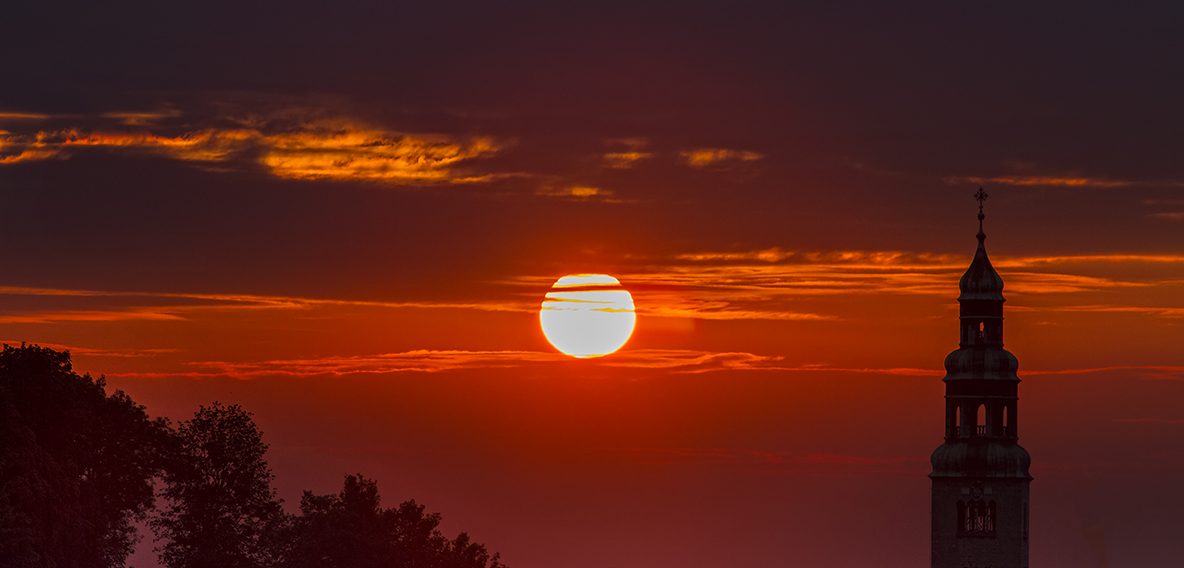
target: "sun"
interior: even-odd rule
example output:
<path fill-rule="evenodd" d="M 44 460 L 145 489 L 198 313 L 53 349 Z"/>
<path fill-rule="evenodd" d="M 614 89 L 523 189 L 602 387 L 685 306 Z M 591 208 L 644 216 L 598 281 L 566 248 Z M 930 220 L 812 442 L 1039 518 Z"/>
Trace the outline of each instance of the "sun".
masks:
<path fill-rule="evenodd" d="M 602 274 L 576 274 L 562 277 L 555 283 L 543 302 L 540 312 L 540 320 L 543 331 L 550 343 L 565 354 L 578 358 L 589 358 L 607 355 L 621 348 L 629 338 L 635 326 L 636 318 L 632 297 L 616 278 Z"/>

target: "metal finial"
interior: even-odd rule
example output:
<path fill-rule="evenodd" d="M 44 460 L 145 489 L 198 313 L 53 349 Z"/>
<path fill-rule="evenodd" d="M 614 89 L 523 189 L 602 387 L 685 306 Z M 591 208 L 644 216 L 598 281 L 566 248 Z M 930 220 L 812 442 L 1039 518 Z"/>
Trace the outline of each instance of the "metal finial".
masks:
<path fill-rule="evenodd" d="M 973 197 L 979 202 L 979 208 L 978 219 L 980 223 L 979 231 L 977 236 L 981 243 L 984 238 L 985 240 L 985 235 L 983 231 L 983 222 L 984 218 L 983 207 L 984 202 L 989 196 L 980 185 L 980 187 Z"/>

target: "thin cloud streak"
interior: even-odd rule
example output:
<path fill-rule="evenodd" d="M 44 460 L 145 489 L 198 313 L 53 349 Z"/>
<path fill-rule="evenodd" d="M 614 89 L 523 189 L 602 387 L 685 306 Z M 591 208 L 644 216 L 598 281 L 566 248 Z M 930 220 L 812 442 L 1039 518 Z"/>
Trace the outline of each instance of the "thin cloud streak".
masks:
<path fill-rule="evenodd" d="M 763 159 L 764 155 L 755 152 L 720 148 L 701 148 L 679 152 L 685 163 L 691 167 L 703 169 L 724 166 Z"/>
<path fill-rule="evenodd" d="M 626 201 L 613 198 L 613 191 L 591 186 L 569 186 L 560 188 L 546 187 L 540 187 L 534 194 L 542 196 L 563 198 L 580 201 L 588 201 L 592 200 L 601 202 L 612 203 L 622 203 Z"/>
<path fill-rule="evenodd" d="M 1168 307 L 1117 306 L 1113 305 L 1082 305 L 1078 306 L 1061 306 L 1029 308 L 1025 311 L 1068 312 L 1115 313 L 1129 313 L 1153 315 L 1165 318 L 1184 318 L 1184 308 Z"/>
<path fill-rule="evenodd" d="M 631 169 L 639 162 L 653 158 L 654 154 L 646 152 L 630 151 L 628 152 L 612 152 L 603 154 L 602 158 L 606 167 L 614 169 Z"/>
<path fill-rule="evenodd" d="M 181 352 L 179 349 L 109 349 L 81 347 L 61 344 L 39 342 L 32 345 L 63 351 L 67 351 L 75 355 L 84 355 L 92 357 L 131 358 L 148 358 Z M 20 345 L 26 343 L 22 341 L 0 340 L 1 345 Z"/>
<path fill-rule="evenodd" d="M 1019 187 L 1054 187 L 1090 189 L 1088 188 L 1105 189 L 1135 186 L 1166 187 L 1184 187 L 1184 181 L 1172 180 L 1142 180 L 1120 179 L 1074 175 L 1050 176 L 1004 176 L 995 177 L 955 176 L 946 177 L 942 180 L 951 184 L 1003 185 Z"/>
<path fill-rule="evenodd" d="M 107 322 L 140 320 L 157 321 L 181 321 L 185 318 L 159 310 L 129 309 L 125 311 L 97 310 L 93 311 L 51 311 L 21 315 L 8 315 L 0 316 L 0 324 L 11 324 L 15 323 L 24 324 L 42 324 L 64 322 Z"/>
<path fill-rule="evenodd" d="M 644 317 L 726 320 L 839 321 L 847 316 L 836 307 L 802 309 L 802 298 L 826 299 L 854 295 L 865 297 L 873 294 L 949 296 L 970 259 L 953 256 L 884 251 L 795 252 L 777 248 L 743 252 L 689 253 L 672 257 L 670 263 L 642 266 L 616 274 L 634 296 L 638 313 Z M 472 302 L 426 301 L 396 302 L 234 294 L 199 294 L 156 292 L 118 292 L 20 287 L 0 287 L 0 294 L 125 299 L 126 307 L 112 308 L 106 304 L 100 310 L 46 309 L 34 312 L 11 311 L 0 315 L 0 323 L 51 323 L 57 321 L 115 321 L 123 319 L 184 319 L 192 312 L 226 310 L 304 310 L 331 306 L 400 309 L 450 309 L 526 313 L 537 312 L 554 275 L 518 277 L 488 284 L 511 286 L 511 296 Z M 1044 298 L 1039 305 L 1028 303 L 1011 307 L 1023 311 L 1129 313 L 1165 318 L 1184 318 L 1184 306 L 1122 305 L 1107 298 L 1105 303 L 1061 302 L 1059 295 L 1142 289 L 1141 301 L 1154 301 L 1148 294 L 1161 293 L 1167 303 L 1174 288 L 1184 285 L 1184 276 L 1136 281 L 1075 273 L 1075 265 L 1094 272 L 1100 269 L 1117 271 L 1122 264 L 1146 264 L 1184 267 L 1184 255 L 1085 255 L 1001 258 L 995 261 L 1007 280 L 1007 293 Z"/>
<path fill-rule="evenodd" d="M 539 303 L 529 302 L 394 302 L 355 300 L 323 299 L 279 296 L 132 292 L 117 292 L 20 287 L 0 287 L 0 295 L 96 298 L 129 298 L 167 300 L 191 300 L 208 303 L 186 304 L 167 304 L 148 308 L 141 306 L 129 306 L 123 310 L 99 310 L 49 311 L 0 315 L 0 323 L 43 323 L 55 321 L 113 321 L 123 319 L 185 319 L 181 314 L 198 311 L 245 310 L 304 310 L 320 307 L 370 307 L 396 309 L 407 308 L 430 309 L 458 309 L 503 312 L 537 312 Z"/>
<path fill-rule="evenodd" d="M 1145 378 L 1177 380 L 1184 379 L 1184 366 L 1170 366 L 1156 365 L 1144 366 L 1130 365 L 1128 366 L 1113 366 L 1090 368 L 1050 370 L 1021 370 L 1020 375 L 1060 375 L 1083 374 L 1118 371 L 1142 371 Z"/>
<path fill-rule="evenodd" d="M 430 373 L 470 369 L 507 368 L 548 365 L 573 365 L 658 370 L 679 374 L 697 374 L 721 371 L 784 371 L 842 373 L 865 373 L 907 376 L 935 376 L 943 374 L 941 370 L 905 368 L 850 368 L 832 367 L 824 364 L 782 365 L 783 357 L 740 352 L 716 352 L 674 349 L 654 349 L 624 350 L 607 357 L 588 360 L 576 360 L 561 353 L 517 350 L 470 351 L 466 350 L 421 350 L 362 356 L 329 356 L 325 357 L 236 362 L 228 361 L 203 361 L 187 363 L 196 371 L 172 373 L 156 373 L 116 372 L 107 374 L 130 377 L 188 377 L 195 378 L 228 377 L 243 379 L 283 376 L 294 377 L 337 376 L 365 374 Z"/>

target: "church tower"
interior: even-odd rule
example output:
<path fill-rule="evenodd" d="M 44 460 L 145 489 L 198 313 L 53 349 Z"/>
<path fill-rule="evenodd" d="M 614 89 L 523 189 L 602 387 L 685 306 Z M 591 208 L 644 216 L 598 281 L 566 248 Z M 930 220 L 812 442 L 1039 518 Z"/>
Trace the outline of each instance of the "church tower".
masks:
<path fill-rule="evenodd" d="M 945 358 L 945 442 L 932 453 L 931 568 L 1028 568 L 1029 455 L 1018 443 L 1018 360 L 1003 348 L 1003 281 L 990 264 L 984 244 L 982 203 L 988 195 L 980 188 L 975 196 L 979 203 L 978 247 L 972 263 L 960 281 L 960 347 Z"/>

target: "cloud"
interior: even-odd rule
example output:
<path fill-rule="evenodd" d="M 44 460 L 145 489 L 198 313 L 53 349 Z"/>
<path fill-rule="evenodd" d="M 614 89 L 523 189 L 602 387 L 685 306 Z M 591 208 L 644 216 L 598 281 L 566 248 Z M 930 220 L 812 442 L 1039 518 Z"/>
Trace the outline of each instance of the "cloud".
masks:
<path fill-rule="evenodd" d="M 204 294 L 125 292 L 18 287 L 0 287 L 0 295 L 76 298 L 94 298 L 106 306 L 100 310 L 67 310 L 16 311 L 0 314 L 0 323 L 53 323 L 65 321 L 116 321 L 139 320 L 186 321 L 188 313 L 202 311 L 251 310 L 307 310 L 326 307 L 356 307 L 394 309 L 451 309 L 502 312 L 538 312 L 540 302 L 510 301 L 468 302 L 396 302 L 231 294 Z M 123 300 L 127 305 L 113 310 L 109 304 Z"/>
<path fill-rule="evenodd" d="M 354 129 L 326 130 L 280 134 L 264 137 L 266 150 L 260 161 L 278 177 L 298 179 L 331 179 L 393 181 L 472 181 L 480 178 L 458 176 L 451 168 L 462 161 L 496 153 L 500 148 L 491 138 L 474 137 L 462 142 L 441 137 L 432 138 L 393 134 L 375 130 Z"/>
<path fill-rule="evenodd" d="M 790 251 L 776 247 L 746 251 L 685 253 L 661 259 L 642 259 L 639 264 L 621 266 L 614 274 L 632 294 L 639 317 L 704 320 L 837 321 L 852 316 L 848 300 L 880 295 L 937 297 L 952 305 L 959 279 L 971 259 L 967 257 L 893 251 Z M 1169 319 L 1184 318 L 1184 308 L 1174 301 L 1184 283 L 1184 273 L 1171 275 L 1184 269 L 1184 255 L 1087 255 L 1063 256 L 1004 257 L 994 260 L 1006 279 L 1011 311 L 1126 313 Z M 388 309 L 445 309 L 496 312 L 535 313 L 556 278 L 554 274 L 514 277 L 489 283 L 504 286 L 498 296 L 476 301 L 387 301 L 236 294 L 205 294 L 122 292 L 16 287 L 0 287 L 1 295 L 94 297 L 95 310 L 80 310 L 78 304 L 64 302 L 34 311 L 10 307 L 0 311 L 0 323 L 51 323 L 64 321 L 185 320 L 194 312 L 237 310 L 308 310 L 341 307 Z M 1130 279 L 1132 274 L 1162 274 L 1168 270 L 1169 277 Z M 578 191 L 558 194 L 579 200 Z M 1131 269 L 1139 265 L 1150 265 L 1157 270 Z M 1139 290 L 1138 296 L 1122 293 L 1128 290 Z"/>
<path fill-rule="evenodd" d="M 107 373 L 119 376 L 147 376 L 158 377 L 179 376 L 202 377 L 226 376 L 244 379 L 273 376 L 290 376 L 295 377 L 361 374 L 382 374 L 411 372 L 428 373 L 465 369 L 518 367 L 545 364 L 572 364 L 622 368 L 661 369 L 681 373 L 700 373 L 725 370 L 777 370 L 775 364 L 781 358 L 738 352 L 721 353 L 689 350 L 659 350 L 620 351 L 608 357 L 589 360 L 576 360 L 560 353 L 516 350 L 478 351 L 460 350 L 414 350 L 402 352 L 361 356 L 331 356 L 311 358 L 237 362 L 225 361 L 205 361 L 189 363 L 198 371 L 186 373 Z"/>
<path fill-rule="evenodd" d="M 51 311 L 29 314 L 0 316 L 0 323 L 52 323 L 68 321 L 81 322 L 104 322 L 138 320 L 161 321 L 176 321 L 186 319 L 176 315 L 157 310 L 147 309 L 127 309 L 129 310 L 59 311 Z"/>
<path fill-rule="evenodd" d="M 1007 283 L 1005 287 L 1007 292 L 1025 294 L 1029 293 L 1040 294 L 1093 291 L 1110 288 L 1139 287 L 1153 286 L 1153 283 L 1123 281 L 1100 277 L 1096 277 L 1073 274 L 1021 272 L 1007 273 Z"/>
<path fill-rule="evenodd" d="M 755 152 L 725 149 L 721 148 L 702 148 L 679 152 L 686 165 L 697 168 L 703 168 L 718 167 L 741 162 L 748 162 L 763 159 L 764 155 Z"/>
<path fill-rule="evenodd" d="M 62 351 L 68 351 L 75 355 L 84 355 L 92 357 L 131 358 L 142 358 L 155 357 L 162 354 L 177 353 L 178 349 L 108 349 L 90 348 L 50 343 L 38 343 L 35 345 Z M 0 342 L 0 344 L 11 345 L 17 345 L 25 343 L 21 341 L 6 340 Z"/>
<path fill-rule="evenodd" d="M 1129 306 L 1109 305 L 1072 305 L 1070 306 L 1057 306 L 1051 307 L 1029 308 L 1029 311 L 1087 312 L 1096 313 L 1131 313 L 1153 315 L 1166 318 L 1184 318 L 1184 308 L 1166 307 Z"/>
<path fill-rule="evenodd" d="M 768 249 L 753 251 L 729 253 L 698 253 L 684 254 L 676 256 L 677 259 L 694 261 L 699 262 L 722 261 L 757 260 L 768 262 L 778 262 L 790 257 L 794 256 L 795 253 L 782 251 L 779 247 L 774 247 Z"/>
<path fill-rule="evenodd" d="M 952 176 L 944 178 L 945 182 L 952 184 L 1005 185 L 1021 187 L 1054 187 L 1077 188 L 1094 188 L 1103 189 L 1133 186 L 1178 187 L 1184 186 L 1184 182 L 1175 180 L 1128 180 L 1070 175 L 1062 176 L 1005 176 L 992 177 L 962 176 Z"/>
<path fill-rule="evenodd" d="M 1084 188 L 1109 188 L 1130 186 L 1141 182 L 1100 178 L 1077 177 L 1035 176 L 1005 176 L 988 178 L 968 176 L 955 176 L 945 178 L 946 183 L 957 184 L 993 184 L 1019 186 L 1079 187 Z"/>
<path fill-rule="evenodd" d="M 469 183 L 487 181 L 497 176 L 492 174 L 478 175 L 457 169 L 464 162 L 493 155 L 500 151 L 501 145 L 489 137 L 473 136 L 465 138 L 398 133 L 343 119 L 322 119 L 283 126 L 262 121 L 244 121 L 251 126 L 228 128 L 205 128 L 174 135 L 155 134 L 149 131 L 130 132 L 72 129 L 24 134 L 0 133 L 0 164 L 69 157 L 83 148 L 98 148 L 118 152 L 137 152 L 162 155 L 179 160 L 226 166 L 233 161 L 258 164 L 277 177 L 288 179 L 356 180 L 401 183 Z M 146 125 L 157 119 L 171 117 L 172 113 L 109 113 L 104 117 L 116 119 L 126 125 Z"/>
<path fill-rule="evenodd" d="M 11 112 L 0 112 L 0 121 L 23 120 L 37 121 L 38 120 L 45 120 L 51 118 L 50 115 L 35 113 Z"/>
<path fill-rule="evenodd" d="M 637 313 L 642 316 L 712 320 L 742 320 L 746 319 L 816 321 L 843 319 L 851 313 L 837 302 L 842 298 L 913 295 L 942 297 L 950 304 L 957 293 L 958 281 L 971 261 L 968 256 L 892 251 L 793 251 L 775 247 L 743 251 L 679 253 L 665 259 L 647 258 L 614 273 L 634 296 Z M 1025 303 L 1009 304 L 1012 310 L 1104 311 L 1139 313 L 1165 318 L 1184 318 L 1184 309 L 1173 307 L 1172 300 L 1184 279 L 1184 255 L 1083 255 L 1071 256 L 996 257 L 994 264 L 1003 273 L 1008 297 Z M 553 275 L 520 277 L 506 282 L 540 289 L 554 281 Z M 1112 294 L 1137 288 L 1141 305 L 1127 305 L 1136 299 L 1129 294 Z M 1163 274 L 1166 270 L 1180 273 L 1164 277 L 1134 276 L 1142 274 Z M 1137 265 L 1151 265 L 1152 271 Z M 1081 294 L 1095 294 L 1085 300 Z M 1163 304 L 1146 306 L 1157 301 Z"/>
<path fill-rule="evenodd" d="M 1158 213 L 1151 214 L 1152 217 L 1165 219 L 1173 221 L 1184 221 L 1184 212 L 1162 212 Z"/>
<path fill-rule="evenodd" d="M 1184 379 L 1184 366 L 1172 366 L 1153 365 L 1149 366 L 1113 366 L 1090 368 L 1050 370 L 1027 370 L 1021 371 L 1021 375 L 1058 375 L 1081 374 L 1121 371 L 1140 371 L 1145 378 L 1175 380 Z"/>
<path fill-rule="evenodd" d="M 1109 255 L 1075 255 L 1053 256 L 1007 257 L 991 261 L 995 267 L 1027 267 L 1060 264 L 1103 263 L 1177 263 L 1184 264 L 1184 255 L 1147 255 L 1125 254 L 1113 254 Z"/>
<path fill-rule="evenodd" d="M 514 367 L 522 364 L 563 360 L 566 356 L 560 354 L 528 351 L 413 350 L 404 352 L 366 356 L 333 356 L 318 358 L 275 360 L 255 362 L 227 362 L 211 361 L 191 363 L 196 367 L 207 369 L 213 374 L 242 378 L 279 375 L 302 376 L 337 375 L 368 373 L 433 372 L 469 368 Z"/>
<path fill-rule="evenodd" d="M 612 152 L 603 154 L 603 159 L 606 167 L 617 169 L 631 169 L 638 162 L 644 160 L 650 159 L 655 155 L 647 152 L 630 151 L 628 152 Z"/>
<path fill-rule="evenodd" d="M 570 186 L 559 188 L 544 187 L 536 190 L 536 195 L 565 198 L 569 199 L 582 201 L 591 200 L 613 203 L 619 203 L 623 200 L 614 199 L 612 191 L 590 186 Z"/>
<path fill-rule="evenodd" d="M 603 367 L 660 370 L 676 374 L 698 374 L 722 371 L 774 371 L 878 374 L 902 376 L 941 376 L 944 371 L 937 369 L 894 368 L 854 368 L 834 367 L 824 364 L 784 365 L 782 357 L 740 352 L 718 352 L 676 349 L 651 349 L 623 350 L 602 358 L 577 360 L 557 352 L 513 350 L 421 350 L 358 356 L 336 356 L 258 361 L 202 361 L 188 363 L 197 371 L 178 373 L 107 373 L 119 376 L 167 377 L 172 376 L 207 377 L 224 376 L 243 379 L 280 376 L 298 377 L 337 376 L 356 374 L 429 373 L 467 369 L 498 368 L 512 368 L 543 365 L 575 365 Z"/>

